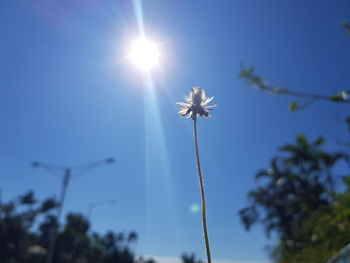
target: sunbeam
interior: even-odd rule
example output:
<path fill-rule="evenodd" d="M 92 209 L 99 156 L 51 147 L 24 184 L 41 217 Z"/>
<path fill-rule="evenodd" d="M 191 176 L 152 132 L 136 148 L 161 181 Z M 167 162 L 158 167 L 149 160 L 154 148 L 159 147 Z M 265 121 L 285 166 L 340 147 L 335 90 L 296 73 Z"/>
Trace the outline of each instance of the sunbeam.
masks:
<path fill-rule="evenodd" d="M 181 243 L 181 231 L 182 227 L 179 225 L 178 212 L 173 179 L 171 172 L 167 146 L 163 128 L 157 96 L 150 74 L 145 74 L 145 83 L 146 87 L 145 96 L 145 141 L 146 173 L 146 188 L 147 222 L 151 222 L 153 216 L 160 216 L 169 222 L 170 225 L 169 234 Z M 148 229 L 148 238 L 151 238 L 155 230 L 153 229 Z"/>
<path fill-rule="evenodd" d="M 140 37 L 144 37 L 145 36 L 144 29 L 143 18 L 142 1 L 140 0 L 133 0 L 133 4 L 135 16 L 137 23 L 140 34 Z"/>
<path fill-rule="evenodd" d="M 144 103 L 145 125 L 145 134 L 146 188 L 146 241 L 147 247 L 152 245 L 154 233 L 159 231 L 159 229 L 151 229 L 151 222 L 155 217 L 159 217 L 163 218 L 169 222 L 166 235 L 171 235 L 175 243 L 181 243 L 181 236 L 182 227 L 179 225 L 177 204 L 175 196 L 174 185 L 172 180 L 166 140 L 164 133 L 156 91 L 154 84 L 152 75 L 149 66 L 154 66 L 158 60 L 158 51 L 152 42 L 147 42 L 147 45 L 141 45 L 149 47 L 146 53 L 151 50 L 154 56 L 150 58 L 148 53 L 146 57 L 151 59 L 145 62 L 144 49 L 140 53 L 140 44 L 134 53 L 134 58 L 138 56 L 136 65 L 142 70 L 145 99 Z M 135 15 L 139 31 L 139 39 L 147 39 L 144 27 L 142 5 L 140 0 L 133 1 Z M 140 64 L 148 66 L 146 67 L 140 66 Z"/>

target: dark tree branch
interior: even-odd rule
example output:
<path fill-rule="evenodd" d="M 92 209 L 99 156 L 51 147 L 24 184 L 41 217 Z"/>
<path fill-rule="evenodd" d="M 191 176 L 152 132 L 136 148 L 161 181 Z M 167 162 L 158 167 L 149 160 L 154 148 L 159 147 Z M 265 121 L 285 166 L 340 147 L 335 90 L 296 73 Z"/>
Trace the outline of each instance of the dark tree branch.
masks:
<path fill-rule="evenodd" d="M 246 80 L 247 84 L 260 90 L 268 92 L 272 94 L 279 95 L 286 95 L 298 98 L 308 99 L 309 100 L 300 105 L 296 102 L 292 102 L 290 105 L 290 109 L 293 111 L 305 108 L 310 105 L 316 101 L 321 100 L 327 101 L 335 103 L 341 103 L 350 104 L 349 98 L 350 90 L 344 90 L 340 92 L 330 95 L 324 95 L 314 94 L 299 92 L 287 89 L 280 88 L 278 85 L 271 85 L 266 82 L 263 78 L 255 73 L 255 69 L 252 67 L 242 67 L 239 77 Z"/>

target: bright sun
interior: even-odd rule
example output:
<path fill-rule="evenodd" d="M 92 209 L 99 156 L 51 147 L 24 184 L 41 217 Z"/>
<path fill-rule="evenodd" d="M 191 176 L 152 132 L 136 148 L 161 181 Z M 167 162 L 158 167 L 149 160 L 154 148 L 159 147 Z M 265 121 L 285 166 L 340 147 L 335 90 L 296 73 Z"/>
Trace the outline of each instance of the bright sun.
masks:
<path fill-rule="evenodd" d="M 157 45 L 150 41 L 145 38 L 142 38 L 133 43 L 131 47 L 129 56 L 130 56 L 131 61 L 140 69 L 144 71 L 148 71 L 158 64 L 159 56 L 159 51 Z"/>

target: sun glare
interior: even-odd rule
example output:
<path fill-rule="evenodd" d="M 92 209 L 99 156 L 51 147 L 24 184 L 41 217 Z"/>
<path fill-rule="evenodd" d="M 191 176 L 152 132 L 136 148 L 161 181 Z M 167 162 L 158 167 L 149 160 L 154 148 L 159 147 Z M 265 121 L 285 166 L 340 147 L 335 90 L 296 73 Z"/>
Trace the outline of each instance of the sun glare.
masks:
<path fill-rule="evenodd" d="M 144 38 L 142 38 L 133 43 L 131 47 L 129 56 L 130 56 L 131 61 L 140 69 L 144 71 L 148 71 L 158 64 L 159 58 L 159 51 L 157 45 L 152 42 L 151 41 Z"/>

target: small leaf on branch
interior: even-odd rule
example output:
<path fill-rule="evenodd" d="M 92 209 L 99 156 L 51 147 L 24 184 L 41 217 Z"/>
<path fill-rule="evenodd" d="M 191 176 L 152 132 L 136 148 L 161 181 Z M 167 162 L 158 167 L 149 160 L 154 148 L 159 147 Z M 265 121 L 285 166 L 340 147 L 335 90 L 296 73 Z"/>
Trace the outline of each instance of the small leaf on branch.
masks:
<path fill-rule="evenodd" d="M 340 93 L 336 93 L 338 94 L 334 94 L 330 96 L 330 100 L 337 102 L 340 102 L 345 101 L 342 94 Z"/>
<path fill-rule="evenodd" d="M 298 102 L 295 101 L 293 102 L 289 105 L 289 109 L 292 111 L 294 111 L 298 110 Z"/>
<path fill-rule="evenodd" d="M 299 134 L 301 135 L 298 135 L 296 139 L 297 139 L 297 144 L 299 145 L 306 146 L 308 143 L 306 136 L 303 134 Z"/>
<path fill-rule="evenodd" d="M 316 141 L 313 143 L 317 146 L 319 146 L 323 144 L 325 140 L 324 139 L 323 137 L 318 137 Z"/>

